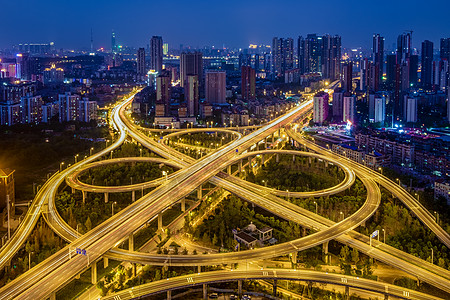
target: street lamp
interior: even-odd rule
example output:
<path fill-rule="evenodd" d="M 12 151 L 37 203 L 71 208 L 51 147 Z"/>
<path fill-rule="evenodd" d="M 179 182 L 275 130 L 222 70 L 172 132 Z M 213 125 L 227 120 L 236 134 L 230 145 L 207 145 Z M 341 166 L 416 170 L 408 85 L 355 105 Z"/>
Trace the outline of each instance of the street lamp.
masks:
<path fill-rule="evenodd" d="M 433 265 L 434 258 L 433 260 L 434 256 L 434 252 L 432 247 L 431 249 L 431 262 Z"/>
<path fill-rule="evenodd" d="M 383 233 L 383 243 L 385 243 L 385 239 L 386 235 L 385 237 L 386 232 L 385 229 L 382 229 Z"/>
<path fill-rule="evenodd" d="M 138 149 L 140 150 L 140 157 L 142 157 L 142 148 Z"/>
<path fill-rule="evenodd" d="M 76 154 L 74 157 L 75 164 L 76 162 L 77 164 L 77 159 L 79 155 L 80 154 Z"/>
<path fill-rule="evenodd" d="M 62 167 L 64 164 L 64 162 L 61 162 L 60 165 L 60 172 L 62 172 Z"/>
<path fill-rule="evenodd" d="M 314 202 L 316 209 L 316 214 L 318 214 L 318 205 L 316 201 L 314 201 Z"/>
<path fill-rule="evenodd" d="M 168 178 L 167 175 L 168 177 L 168 172 L 166 171 L 162 171 L 162 175 L 165 176 L 166 182 L 168 179 Z"/>
<path fill-rule="evenodd" d="M 382 176 L 383 174 L 383 170 L 380 166 L 378 169 L 380 172 Z"/>
<path fill-rule="evenodd" d="M 343 212 L 341 210 L 340 215 L 342 215 L 342 219 L 343 221 L 345 217 Z"/>
<path fill-rule="evenodd" d="M 92 146 L 90 149 L 90 156 L 92 156 L 92 153 L 94 149 Z"/>
<path fill-rule="evenodd" d="M 112 206 L 112 217 L 114 214 L 114 205 L 118 204 L 116 203 L 118 202 L 113 202 L 111 206 Z"/>
<path fill-rule="evenodd" d="M 396 178 L 396 181 L 398 181 L 398 185 L 401 186 L 401 182 L 399 178 Z"/>
<path fill-rule="evenodd" d="M 415 196 L 417 196 L 417 200 L 420 201 L 420 195 L 417 193 L 415 193 Z"/>

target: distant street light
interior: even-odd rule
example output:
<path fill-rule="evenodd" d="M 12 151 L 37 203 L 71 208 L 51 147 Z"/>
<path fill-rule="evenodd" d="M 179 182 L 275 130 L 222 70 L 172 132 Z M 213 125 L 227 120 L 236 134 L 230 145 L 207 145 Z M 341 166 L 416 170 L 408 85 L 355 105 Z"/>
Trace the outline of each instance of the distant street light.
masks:
<path fill-rule="evenodd" d="M 60 172 L 62 172 L 62 167 L 64 164 L 64 162 L 61 162 L 60 165 Z"/>
<path fill-rule="evenodd" d="M 74 157 L 75 165 L 77 163 L 77 159 L 79 155 L 80 154 L 76 154 Z"/>
<path fill-rule="evenodd" d="M 318 214 L 318 205 L 316 201 L 314 201 L 314 202 L 316 209 L 315 213 Z"/>
<path fill-rule="evenodd" d="M 90 149 L 90 156 L 92 156 L 92 153 L 94 149 L 92 146 Z"/>

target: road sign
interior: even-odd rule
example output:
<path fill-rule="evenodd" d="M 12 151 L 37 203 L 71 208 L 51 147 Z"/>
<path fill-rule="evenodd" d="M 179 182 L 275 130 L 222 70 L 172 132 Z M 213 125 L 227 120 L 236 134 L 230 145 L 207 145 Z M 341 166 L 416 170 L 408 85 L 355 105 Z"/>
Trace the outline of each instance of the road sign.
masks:
<path fill-rule="evenodd" d="M 372 239 L 373 237 L 374 239 L 377 235 L 378 237 L 379 231 L 380 230 L 377 230 L 375 231 L 371 234 Z"/>

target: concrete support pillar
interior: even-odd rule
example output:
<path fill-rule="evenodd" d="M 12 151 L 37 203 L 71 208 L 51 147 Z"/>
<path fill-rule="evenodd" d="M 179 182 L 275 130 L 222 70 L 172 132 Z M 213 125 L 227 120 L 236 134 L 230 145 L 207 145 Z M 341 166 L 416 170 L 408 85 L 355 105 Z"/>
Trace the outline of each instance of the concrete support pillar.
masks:
<path fill-rule="evenodd" d="M 252 157 L 248 157 L 248 164 L 250 170 L 252 167 Z"/>
<path fill-rule="evenodd" d="M 230 164 L 227 168 L 227 171 L 230 176 L 232 172 L 232 170 L 231 165 Z"/>
<path fill-rule="evenodd" d="M 275 296 L 276 298 L 277 292 L 277 280 L 274 280 L 273 287 L 273 296 Z"/>
<path fill-rule="evenodd" d="M 51 293 L 49 299 L 52 300 L 56 300 L 56 291 L 55 291 Z"/>
<path fill-rule="evenodd" d="M 109 265 L 109 259 L 105 257 L 103 257 L 103 268 L 106 269 Z"/>
<path fill-rule="evenodd" d="M 263 166 L 265 161 L 264 160 L 264 154 L 261 154 L 261 163 Z"/>
<path fill-rule="evenodd" d="M 207 290 L 207 284 L 203 284 L 203 299 L 208 299 Z"/>
<path fill-rule="evenodd" d="M 274 134 L 271 135 L 272 139 L 272 145 L 274 142 L 275 137 Z"/>
<path fill-rule="evenodd" d="M 201 184 L 198 188 L 197 192 L 197 196 L 198 200 L 201 200 L 202 198 L 202 186 Z"/>
<path fill-rule="evenodd" d="M 239 172 L 239 173 L 242 172 L 242 160 L 243 159 L 239 160 L 239 166 L 238 164 Z"/>
<path fill-rule="evenodd" d="M 309 161 L 310 166 L 312 163 L 312 158 L 310 157 L 308 157 Z"/>
<path fill-rule="evenodd" d="M 172 299 L 172 295 L 171 290 L 168 290 L 167 293 L 167 298 L 166 296 L 167 300 L 171 300 Z"/>
<path fill-rule="evenodd" d="M 324 243 L 323 246 L 323 254 L 325 263 L 328 264 L 328 246 L 329 242 L 328 241 Z"/>
<path fill-rule="evenodd" d="M 75 189 L 73 188 L 71 188 L 71 193 L 74 194 L 75 193 Z"/>
<path fill-rule="evenodd" d="M 134 251 L 134 237 L 132 232 L 129 236 L 129 251 Z"/>
<path fill-rule="evenodd" d="M 345 286 L 345 299 L 349 299 L 349 286 Z"/>
<path fill-rule="evenodd" d="M 281 128 L 278 128 L 278 137 L 282 136 L 281 135 Z"/>
<path fill-rule="evenodd" d="M 292 161 L 295 162 L 295 155 L 292 156 Z"/>
<path fill-rule="evenodd" d="M 242 280 L 238 280 L 238 294 L 240 298 L 242 295 Z"/>
<path fill-rule="evenodd" d="M 106 192 L 104 193 L 105 199 L 105 203 L 108 203 L 108 192 Z"/>
<path fill-rule="evenodd" d="M 87 192 L 86 191 L 82 191 L 82 195 L 83 203 L 84 205 L 86 200 L 87 194 Z"/>
<path fill-rule="evenodd" d="M 277 152 L 276 157 L 276 161 L 278 164 L 279 160 L 279 155 Z"/>
<path fill-rule="evenodd" d="M 291 258 L 291 261 L 295 269 L 297 262 L 297 252 L 294 252 L 290 254 Z"/>
<path fill-rule="evenodd" d="M 158 217 L 158 230 L 162 230 L 163 226 L 162 217 L 162 213 L 159 213 L 157 219 Z"/>
<path fill-rule="evenodd" d="M 198 273 L 201 273 L 201 265 L 199 265 L 198 268 Z"/>
<path fill-rule="evenodd" d="M 388 300 L 389 299 L 389 295 L 387 294 L 384 295 L 384 300 Z"/>
<path fill-rule="evenodd" d="M 133 278 L 134 277 L 135 277 L 137 273 L 137 264 L 136 263 L 132 263 Z"/>
<path fill-rule="evenodd" d="M 186 211 L 185 204 L 186 199 L 184 198 L 182 198 L 181 201 L 181 211 L 184 212 Z"/>
<path fill-rule="evenodd" d="M 135 191 L 132 191 L 132 202 L 135 202 Z"/>
<path fill-rule="evenodd" d="M 95 262 L 94 261 L 91 265 L 91 283 L 94 285 L 98 284 L 97 283 L 97 263 Z"/>
<path fill-rule="evenodd" d="M 329 162 L 325 161 L 325 168 L 328 168 L 328 163 Z"/>

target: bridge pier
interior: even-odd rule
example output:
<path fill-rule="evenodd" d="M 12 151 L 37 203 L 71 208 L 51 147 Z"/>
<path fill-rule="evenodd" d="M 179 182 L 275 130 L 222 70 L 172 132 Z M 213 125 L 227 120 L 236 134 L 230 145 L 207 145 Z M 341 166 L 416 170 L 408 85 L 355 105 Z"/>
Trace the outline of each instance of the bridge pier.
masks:
<path fill-rule="evenodd" d="M 275 138 L 274 134 L 271 135 L 272 139 L 272 145 L 274 142 Z"/>
<path fill-rule="evenodd" d="M 93 262 L 91 265 L 91 283 L 94 285 L 98 284 L 97 283 L 97 262 Z"/>
<path fill-rule="evenodd" d="M 388 300 L 389 299 L 389 295 L 387 294 L 384 295 L 384 300 Z"/>
<path fill-rule="evenodd" d="M 349 298 L 349 286 L 345 286 L 345 299 L 348 300 Z"/>
<path fill-rule="evenodd" d="M 264 158 L 264 154 L 261 154 L 261 165 L 264 165 L 264 161 L 265 163 Z"/>
<path fill-rule="evenodd" d="M 197 196 L 198 200 L 201 200 L 202 198 L 202 186 L 201 184 L 198 188 L 197 192 Z"/>
<path fill-rule="evenodd" d="M 242 295 L 242 280 L 238 280 L 238 294 L 240 298 Z"/>
<path fill-rule="evenodd" d="M 103 268 L 106 269 L 109 265 L 109 259 L 107 257 L 103 257 Z"/>
<path fill-rule="evenodd" d="M 167 297 L 166 295 L 167 300 L 171 300 L 172 299 L 172 295 L 171 290 L 168 290 L 167 293 Z"/>
<path fill-rule="evenodd" d="M 294 252 L 290 254 L 291 259 L 291 263 L 292 263 L 294 268 L 296 268 L 297 262 L 297 255 L 298 253 L 296 252 Z"/>
<path fill-rule="evenodd" d="M 243 172 L 242 171 L 242 160 L 243 159 L 239 160 L 239 164 L 238 169 L 239 167 L 239 173 Z"/>
<path fill-rule="evenodd" d="M 105 203 L 108 203 L 108 192 L 106 192 L 104 193 L 105 199 Z"/>
<path fill-rule="evenodd" d="M 279 155 L 277 152 L 276 157 L 276 162 L 279 163 Z"/>
<path fill-rule="evenodd" d="M 162 230 L 163 229 L 162 214 L 163 213 L 159 213 L 157 219 L 158 217 L 158 230 Z"/>
<path fill-rule="evenodd" d="M 84 205 L 86 200 L 87 194 L 87 192 L 86 191 L 82 191 L 82 197 L 83 201 L 82 199 L 83 203 Z"/>
<path fill-rule="evenodd" d="M 135 191 L 132 191 L 132 202 L 135 202 Z"/>
<path fill-rule="evenodd" d="M 129 236 L 129 251 L 134 251 L 134 237 L 132 232 Z"/>
<path fill-rule="evenodd" d="M 292 158 L 292 162 L 295 162 L 295 155 L 293 155 Z"/>
<path fill-rule="evenodd" d="M 323 254 L 325 263 L 328 264 L 328 249 L 329 241 L 328 241 L 324 243 L 323 246 Z"/>
<path fill-rule="evenodd" d="M 75 192 L 75 188 L 71 188 L 71 193 L 74 194 Z"/>
<path fill-rule="evenodd" d="M 277 280 L 274 280 L 273 287 L 273 296 L 275 296 L 276 298 L 277 292 Z"/>
<path fill-rule="evenodd" d="M 248 162 L 249 170 L 251 169 L 252 163 L 252 157 L 249 156 L 248 158 Z"/>
<path fill-rule="evenodd" d="M 181 211 L 184 212 L 186 211 L 185 205 L 186 199 L 183 197 L 181 200 Z"/>
<path fill-rule="evenodd" d="M 207 284 L 203 284 L 203 299 L 206 299 L 204 300 L 208 299 L 207 290 Z"/>
<path fill-rule="evenodd" d="M 230 176 L 232 172 L 232 170 L 231 165 L 230 164 L 227 168 L 227 171 Z"/>
<path fill-rule="evenodd" d="M 136 263 L 132 263 L 133 278 L 134 277 L 135 277 L 137 273 L 137 264 Z"/>
<path fill-rule="evenodd" d="M 56 292 L 55 291 L 51 293 L 49 299 L 52 300 L 56 300 Z"/>

